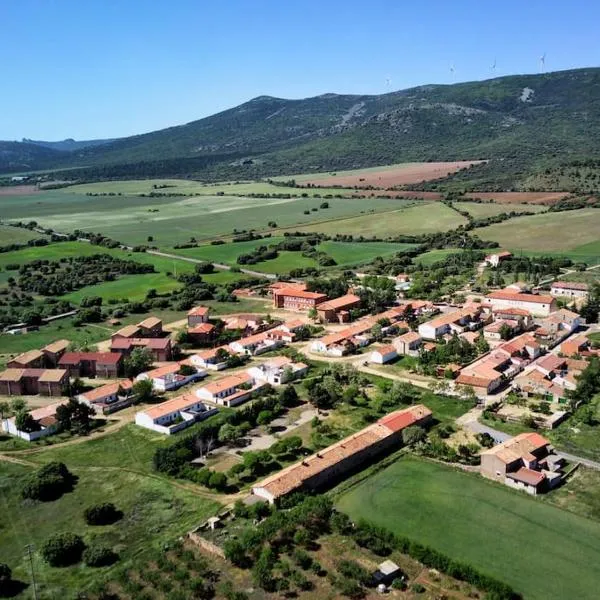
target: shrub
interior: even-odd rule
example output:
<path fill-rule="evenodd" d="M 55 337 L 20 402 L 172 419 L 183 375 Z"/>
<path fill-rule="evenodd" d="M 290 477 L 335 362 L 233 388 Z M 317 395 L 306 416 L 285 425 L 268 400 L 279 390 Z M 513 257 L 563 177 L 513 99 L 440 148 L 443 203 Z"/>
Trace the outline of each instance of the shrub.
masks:
<path fill-rule="evenodd" d="M 371 576 L 368 570 L 357 562 L 352 560 L 342 560 L 337 565 L 338 571 L 346 578 L 355 580 L 364 585 L 369 585 L 371 582 Z"/>
<path fill-rule="evenodd" d="M 99 526 L 112 524 L 122 517 L 122 512 L 116 508 L 116 506 L 112 503 L 103 503 L 88 507 L 84 512 L 84 517 L 87 524 Z"/>
<path fill-rule="evenodd" d="M 418 583 L 413 583 L 411 586 L 411 590 L 415 593 L 419 594 L 423 593 L 427 590 L 426 589 L 422 584 Z"/>
<path fill-rule="evenodd" d="M 30 499 L 42 501 L 49 501 L 57 499 L 66 492 L 71 490 L 74 479 L 64 463 L 58 462 L 51 462 L 40 469 L 26 480 L 20 493 L 24 499 Z"/>
<path fill-rule="evenodd" d="M 0 596 L 3 596 L 4 594 L 9 592 L 12 584 L 12 572 L 9 566 L 4 563 L 0 563 Z"/>
<path fill-rule="evenodd" d="M 76 563 L 80 561 L 85 547 L 83 540 L 80 536 L 72 533 L 60 533 L 50 537 L 43 545 L 40 552 L 44 560 L 50 565 L 56 567 L 68 566 Z"/>
<path fill-rule="evenodd" d="M 83 553 L 83 559 L 86 565 L 92 567 L 99 567 L 111 565 L 118 560 L 118 555 L 110 548 L 102 546 L 89 546 Z"/>

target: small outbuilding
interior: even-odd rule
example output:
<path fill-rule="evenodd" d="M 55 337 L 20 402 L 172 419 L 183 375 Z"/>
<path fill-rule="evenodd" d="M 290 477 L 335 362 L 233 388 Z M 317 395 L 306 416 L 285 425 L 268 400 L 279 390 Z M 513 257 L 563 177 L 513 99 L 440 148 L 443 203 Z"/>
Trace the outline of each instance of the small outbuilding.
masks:
<path fill-rule="evenodd" d="M 389 584 L 395 579 L 402 576 L 402 572 L 399 566 L 391 560 L 386 560 L 378 565 L 378 569 L 373 573 L 373 579 L 376 584 Z"/>

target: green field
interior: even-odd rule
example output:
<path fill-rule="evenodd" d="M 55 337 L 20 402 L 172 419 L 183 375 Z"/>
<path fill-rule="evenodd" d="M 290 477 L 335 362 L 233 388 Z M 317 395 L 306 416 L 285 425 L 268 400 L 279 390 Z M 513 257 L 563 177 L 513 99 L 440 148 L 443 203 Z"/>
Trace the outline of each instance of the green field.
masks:
<path fill-rule="evenodd" d="M 186 198 L 154 198 L 134 196 L 117 196 L 97 197 L 65 192 L 60 190 L 19 197 L 17 204 L 10 196 L 1 216 L 8 219 L 32 219 L 47 227 L 66 232 L 77 229 L 102 233 L 129 245 L 146 244 L 148 236 L 153 236 L 154 244 L 165 247 L 188 241 L 192 236 L 201 241 L 231 234 L 233 230 L 267 229 L 269 221 L 275 221 L 279 227 L 301 226 L 314 222 L 338 219 L 371 211 L 379 213 L 410 205 L 415 202 L 395 199 L 328 199 L 329 209 L 318 209 L 322 200 L 307 198 L 287 199 L 220 196 L 209 195 Z"/>
<path fill-rule="evenodd" d="M 406 457 L 361 482 L 338 499 L 337 507 L 355 519 L 364 518 L 443 552 L 456 559 L 465 561 L 509 584 L 530 600 L 562 600 L 566 598 L 594 598 L 600 576 L 600 523 L 586 519 L 498 484 L 488 482 L 476 474 L 468 474 L 443 465 Z"/>
<path fill-rule="evenodd" d="M 570 211 L 547 213 L 531 216 L 520 217 L 486 227 L 476 229 L 471 232 L 482 239 L 495 241 L 516 253 L 521 251 L 538 254 L 558 254 L 567 256 L 577 260 L 584 256 L 596 262 L 600 261 L 600 210 L 594 209 L 582 209 Z"/>
<path fill-rule="evenodd" d="M 24 244 L 33 239 L 45 238 L 46 236 L 37 232 L 33 232 L 23 228 L 0 224 L 0 246 L 7 246 L 13 244 Z"/>
<path fill-rule="evenodd" d="M 414 244 L 375 242 L 365 242 L 361 243 L 328 241 L 320 243 L 317 249 L 326 253 L 332 257 L 338 265 L 342 266 L 361 263 L 370 261 L 379 256 L 383 257 L 390 256 L 399 252 L 413 248 Z"/>
<path fill-rule="evenodd" d="M 280 274 L 284 274 L 288 273 L 293 269 L 313 267 L 319 266 L 314 259 L 302 256 L 301 252 L 280 251 L 278 257 L 274 259 L 257 263 L 252 265 L 248 265 L 247 268 L 267 273 Z"/>
<path fill-rule="evenodd" d="M 317 232 L 335 235 L 336 233 L 368 236 L 377 236 L 386 237 L 400 234 L 415 235 L 453 229 L 468 221 L 452 209 L 441 203 L 426 203 L 422 202 L 417 205 L 385 213 L 385 215 L 373 214 L 302 227 L 303 231 Z"/>
<path fill-rule="evenodd" d="M 81 194 L 93 193 L 98 194 L 106 194 L 110 193 L 128 196 L 153 193 L 158 194 L 190 194 L 214 195 L 218 194 L 243 196 L 251 194 L 289 194 L 299 197 L 303 194 L 323 196 L 327 194 L 337 194 L 344 193 L 350 195 L 356 192 L 352 189 L 343 190 L 338 188 L 321 188 L 317 190 L 309 190 L 302 188 L 293 188 L 274 185 L 266 182 L 225 182 L 214 184 L 178 179 L 147 179 L 145 180 L 136 180 L 101 182 L 70 186 L 61 190 L 62 193 Z M 155 185 L 160 186 L 166 185 L 170 187 L 156 189 L 152 187 Z"/>
<path fill-rule="evenodd" d="M 453 206 L 462 211 L 467 212 L 476 219 L 486 218 L 492 216 L 504 213 L 508 213 L 513 211 L 518 212 L 524 212 L 539 213 L 547 210 L 548 206 L 529 204 L 510 204 L 488 203 L 462 202 L 454 202 Z"/>
<path fill-rule="evenodd" d="M 455 254 L 459 252 L 459 250 L 455 248 L 448 249 L 444 249 L 434 250 L 421 254 L 415 258 L 414 257 L 414 262 L 425 266 L 429 266 L 437 262 L 445 260 L 449 255 Z"/>
<path fill-rule="evenodd" d="M 0 463 L 0 496 L 3 500 L 0 515 L 0 555 L 13 569 L 13 575 L 23 581 L 30 582 L 29 566 L 24 551 L 24 544 L 34 544 L 38 550 L 48 536 L 58 532 L 71 531 L 82 535 L 86 542 L 95 541 L 111 547 L 119 553 L 120 559 L 114 566 L 98 569 L 88 568 L 81 564 L 65 568 L 53 568 L 46 565 L 38 554 L 34 554 L 34 565 L 41 599 L 71 597 L 73 590 L 83 591 L 94 581 L 102 580 L 121 567 L 126 567 L 145 552 L 173 540 L 201 522 L 219 508 L 218 503 L 176 486 L 167 480 L 140 469 L 131 452 L 137 453 L 141 446 L 134 441 L 119 435 L 106 437 L 106 443 L 98 445 L 91 441 L 64 448 L 65 452 L 57 453 L 52 449 L 44 449 L 39 455 L 46 462 L 59 453 L 78 478 L 74 491 L 52 502 L 36 503 L 24 503 L 19 496 L 21 482 L 33 469 L 8 463 Z M 98 502 L 113 502 L 125 514 L 114 526 L 90 527 L 84 523 L 83 509 Z M 124 461 L 109 461 L 107 454 L 114 457 L 119 453 L 123 455 Z M 31 597 L 31 587 L 18 597 Z M 150 449 L 165 440 L 149 441 Z M 147 451 L 139 455 L 147 462 Z M 89 449 L 103 450 L 96 454 Z M 128 438 L 132 437 L 128 427 Z"/>
<path fill-rule="evenodd" d="M 276 244 L 286 239 L 282 236 L 273 236 L 273 237 L 256 240 L 241 242 L 235 242 L 217 245 L 213 245 L 207 244 L 192 248 L 176 249 L 170 249 L 169 252 L 180 255 L 207 261 L 228 264 L 236 264 L 236 260 L 239 255 L 249 253 L 260 246 L 268 246 L 272 244 Z"/>

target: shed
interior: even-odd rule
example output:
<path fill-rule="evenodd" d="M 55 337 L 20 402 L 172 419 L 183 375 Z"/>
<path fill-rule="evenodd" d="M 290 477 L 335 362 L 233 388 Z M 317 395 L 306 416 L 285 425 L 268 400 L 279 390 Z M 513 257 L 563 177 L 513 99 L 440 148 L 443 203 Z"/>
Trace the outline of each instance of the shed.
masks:
<path fill-rule="evenodd" d="M 385 583 L 389 583 L 403 574 L 400 568 L 397 564 L 390 560 L 386 560 L 379 564 L 377 569 L 373 575 L 373 578 L 376 584 Z"/>

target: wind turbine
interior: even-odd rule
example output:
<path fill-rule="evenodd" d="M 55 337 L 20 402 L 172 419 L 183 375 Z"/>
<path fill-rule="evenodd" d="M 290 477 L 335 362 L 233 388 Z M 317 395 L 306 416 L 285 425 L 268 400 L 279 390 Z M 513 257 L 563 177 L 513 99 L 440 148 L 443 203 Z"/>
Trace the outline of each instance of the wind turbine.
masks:
<path fill-rule="evenodd" d="M 389 90 L 391 87 L 391 79 L 388 75 L 385 80 L 386 88 L 387 89 Z"/>
<path fill-rule="evenodd" d="M 494 61 L 491 67 L 491 70 L 494 75 L 495 75 L 496 71 L 497 61 L 495 57 L 494 60 Z"/>
<path fill-rule="evenodd" d="M 545 63 L 546 53 L 544 52 L 540 57 L 540 72 L 544 72 L 545 68 Z"/>
<path fill-rule="evenodd" d="M 451 75 L 453 80 L 455 79 L 455 67 L 454 63 L 451 63 L 450 68 Z"/>

